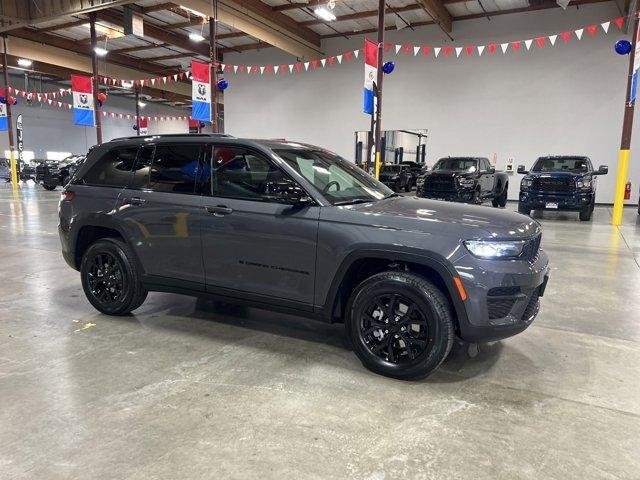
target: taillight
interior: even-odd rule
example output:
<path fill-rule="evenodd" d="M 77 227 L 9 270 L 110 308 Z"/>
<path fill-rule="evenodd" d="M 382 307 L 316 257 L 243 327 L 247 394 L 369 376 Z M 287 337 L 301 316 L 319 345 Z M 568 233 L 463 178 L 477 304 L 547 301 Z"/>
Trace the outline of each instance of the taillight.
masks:
<path fill-rule="evenodd" d="M 68 190 L 64 190 L 61 194 L 61 200 L 65 200 L 70 201 L 74 199 L 76 195 L 74 191 Z"/>

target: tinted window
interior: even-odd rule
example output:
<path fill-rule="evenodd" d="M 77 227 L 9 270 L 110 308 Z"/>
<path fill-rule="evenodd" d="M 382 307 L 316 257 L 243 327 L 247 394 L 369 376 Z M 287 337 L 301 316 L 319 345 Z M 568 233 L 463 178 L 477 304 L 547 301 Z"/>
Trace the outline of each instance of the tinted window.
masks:
<path fill-rule="evenodd" d="M 131 172 L 135 163 L 138 146 L 134 147 L 114 148 L 104 153 L 84 176 L 82 182 L 88 185 L 122 187 L 126 186 L 131 176 Z"/>
<path fill-rule="evenodd" d="M 568 171 L 576 173 L 584 173 L 590 170 L 590 165 L 588 159 L 584 157 L 549 157 L 545 158 L 539 158 L 536 162 L 531 171 L 538 172 Z"/>
<path fill-rule="evenodd" d="M 148 187 L 150 171 L 155 147 L 151 145 L 142 146 L 138 154 L 136 163 L 133 172 L 132 178 L 129 184 L 129 188 L 134 189 L 143 189 Z"/>
<path fill-rule="evenodd" d="M 475 172 L 478 168 L 478 163 L 477 159 L 471 158 L 447 158 L 445 159 L 441 159 L 434 165 L 433 170 L 465 171 L 470 172 Z"/>
<path fill-rule="evenodd" d="M 168 145 L 156 145 L 150 172 L 148 188 L 154 191 L 191 194 L 195 193 L 195 187 L 198 175 L 201 168 L 200 163 L 200 157 L 203 149 L 202 145 L 196 144 L 172 144 Z"/>

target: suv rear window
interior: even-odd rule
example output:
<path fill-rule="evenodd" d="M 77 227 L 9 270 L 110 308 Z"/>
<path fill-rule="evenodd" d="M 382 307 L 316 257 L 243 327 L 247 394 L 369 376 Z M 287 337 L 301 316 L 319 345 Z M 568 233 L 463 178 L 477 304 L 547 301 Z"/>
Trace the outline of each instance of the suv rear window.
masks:
<path fill-rule="evenodd" d="M 82 179 L 82 183 L 95 186 L 123 187 L 126 186 L 131 176 L 131 172 L 136 159 L 138 147 L 124 147 L 111 149 L 103 154 L 92 166 Z"/>

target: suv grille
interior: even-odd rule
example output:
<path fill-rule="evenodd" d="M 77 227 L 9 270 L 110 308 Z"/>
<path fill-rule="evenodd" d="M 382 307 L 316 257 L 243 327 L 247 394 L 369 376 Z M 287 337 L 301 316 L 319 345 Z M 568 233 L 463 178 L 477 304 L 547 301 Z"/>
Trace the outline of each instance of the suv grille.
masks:
<path fill-rule="evenodd" d="M 521 290 L 517 285 L 512 287 L 495 287 L 489 290 L 487 294 L 487 306 L 489 319 L 497 319 L 506 317 L 511 311 L 517 300 L 514 296 L 519 294 Z"/>
<path fill-rule="evenodd" d="M 522 320 L 526 322 L 533 316 L 535 315 L 539 306 L 539 293 L 540 289 L 538 286 L 532 294 L 529 302 L 526 307 L 522 317 Z"/>
<path fill-rule="evenodd" d="M 573 193 L 575 190 L 575 183 L 573 178 L 534 178 L 532 183 L 531 190 L 546 192 Z"/>
<path fill-rule="evenodd" d="M 521 257 L 527 260 L 531 263 L 535 263 L 537 261 L 541 242 L 541 234 L 540 234 L 528 241 L 523 248 L 522 252 Z"/>
<path fill-rule="evenodd" d="M 424 183 L 424 189 L 428 191 L 445 192 L 455 192 L 456 189 L 455 184 L 455 178 L 450 175 L 432 175 L 434 174 L 426 176 Z"/>

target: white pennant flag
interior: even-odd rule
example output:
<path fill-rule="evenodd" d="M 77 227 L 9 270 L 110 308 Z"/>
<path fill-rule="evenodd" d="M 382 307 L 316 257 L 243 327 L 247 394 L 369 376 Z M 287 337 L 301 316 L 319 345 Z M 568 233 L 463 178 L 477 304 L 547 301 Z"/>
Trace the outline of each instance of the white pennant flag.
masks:
<path fill-rule="evenodd" d="M 324 59 L 321 59 L 321 64 L 324 69 L 326 62 L 326 58 L 322 58 Z"/>
<path fill-rule="evenodd" d="M 309 66 L 309 62 L 304 62 L 305 71 L 308 71 Z"/>
<path fill-rule="evenodd" d="M 580 40 L 582 36 L 584 29 L 580 28 L 582 29 L 575 30 L 575 33 L 578 39 Z"/>
<path fill-rule="evenodd" d="M 339 64 L 341 64 L 343 56 L 344 55 L 339 55 L 335 58 L 337 58 Z"/>
<path fill-rule="evenodd" d="M 485 48 L 485 46 L 483 45 L 477 47 L 478 55 L 481 56 Z"/>
<path fill-rule="evenodd" d="M 527 39 L 529 40 L 525 40 L 525 43 L 524 41 L 527 50 L 530 50 L 530 48 L 532 44 L 533 40 L 531 39 Z"/>
<path fill-rule="evenodd" d="M 247 66 L 246 71 L 247 74 L 251 74 L 252 72 L 253 66 Z"/>
<path fill-rule="evenodd" d="M 548 37 L 550 42 L 552 46 L 555 45 L 556 39 L 557 39 L 557 35 L 551 35 Z"/>
<path fill-rule="evenodd" d="M 261 76 L 264 72 L 265 68 L 264 66 L 260 66 L 260 70 Z"/>
<path fill-rule="evenodd" d="M 398 53 L 402 47 L 401 45 L 396 44 L 395 47 L 395 53 L 398 54 Z"/>
<path fill-rule="evenodd" d="M 413 51 L 414 49 L 414 57 L 415 55 L 416 57 L 419 52 L 421 48 L 420 46 L 414 46 Z"/>
<path fill-rule="evenodd" d="M 441 50 L 441 48 L 439 47 L 435 47 L 434 50 L 434 54 L 436 58 L 437 58 Z"/>
<path fill-rule="evenodd" d="M 151 84 L 154 85 L 155 85 L 156 79 L 154 78 L 151 79 Z"/>
<path fill-rule="evenodd" d="M 505 54 L 507 49 L 508 49 L 509 43 L 503 43 L 502 42 L 501 47 L 503 54 Z"/>
<path fill-rule="evenodd" d="M 359 50 L 354 50 L 353 52 L 356 58 L 358 58 L 359 54 Z"/>
<path fill-rule="evenodd" d="M 274 66 L 274 74 L 277 74 L 279 70 L 280 66 L 279 65 L 275 65 L 277 66 Z"/>
<path fill-rule="evenodd" d="M 238 65 L 234 65 L 233 68 L 234 73 L 237 73 L 238 67 Z"/>
<path fill-rule="evenodd" d="M 456 56 L 459 57 L 463 49 L 462 47 L 457 47 L 455 48 L 456 54 Z"/>
<path fill-rule="evenodd" d="M 178 74 L 174 74 L 173 77 L 174 81 L 177 81 L 178 79 Z"/>
<path fill-rule="evenodd" d="M 226 64 L 222 63 L 224 64 L 219 65 L 221 66 L 221 70 L 224 71 L 226 66 Z"/>
<path fill-rule="evenodd" d="M 48 99 L 48 104 L 51 105 L 53 101 L 52 99 Z"/>
<path fill-rule="evenodd" d="M 294 66 L 293 64 L 289 64 L 288 66 L 290 74 L 291 73 L 292 73 Z"/>
<path fill-rule="evenodd" d="M 610 27 L 610 22 L 608 21 L 603 23 L 602 22 L 601 26 L 606 34 L 607 32 L 608 34 L 609 25 Z"/>

